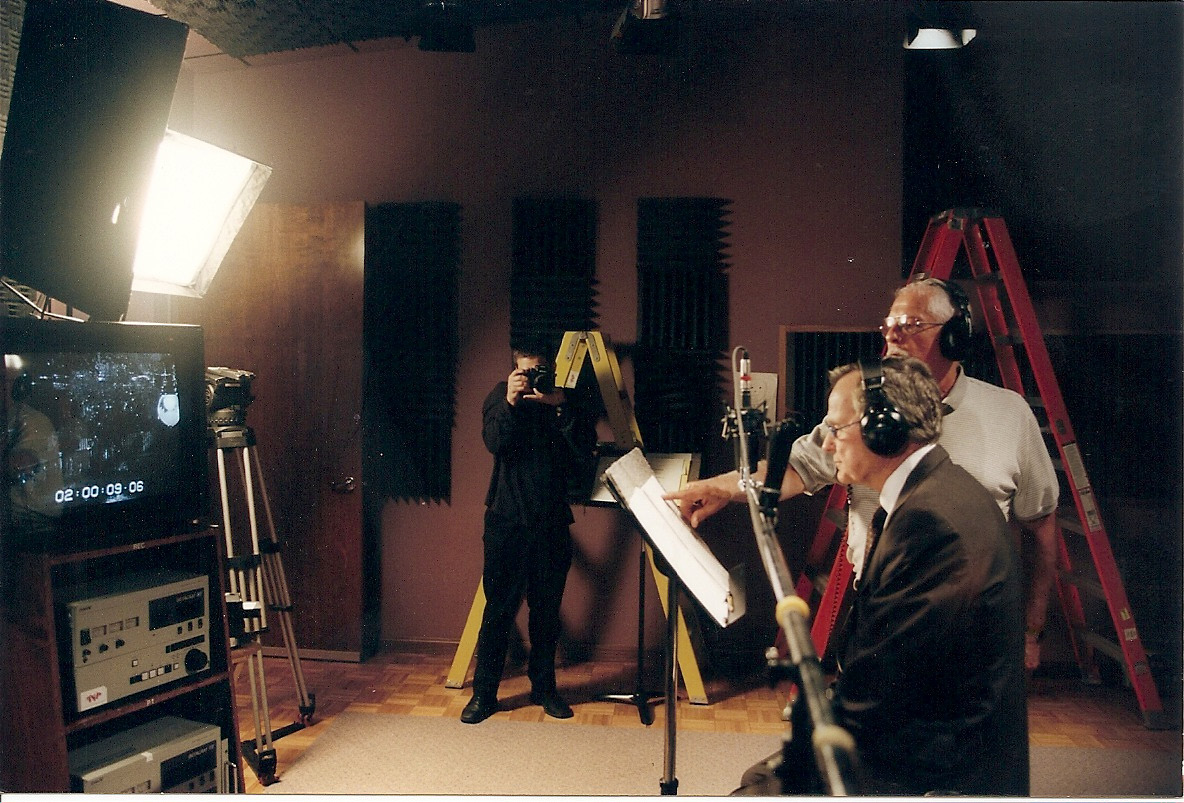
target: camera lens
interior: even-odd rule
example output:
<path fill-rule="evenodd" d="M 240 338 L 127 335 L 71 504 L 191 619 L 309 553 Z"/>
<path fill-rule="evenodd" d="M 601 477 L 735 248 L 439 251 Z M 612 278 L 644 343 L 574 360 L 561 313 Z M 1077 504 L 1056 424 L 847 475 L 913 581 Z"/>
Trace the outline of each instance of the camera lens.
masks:
<path fill-rule="evenodd" d="M 525 372 L 530 388 L 542 394 L 548 394 L 554 392 L 555 388 L 554 381 L 554 374 L 550 367 L 540 365 L 526 370 Z"/>

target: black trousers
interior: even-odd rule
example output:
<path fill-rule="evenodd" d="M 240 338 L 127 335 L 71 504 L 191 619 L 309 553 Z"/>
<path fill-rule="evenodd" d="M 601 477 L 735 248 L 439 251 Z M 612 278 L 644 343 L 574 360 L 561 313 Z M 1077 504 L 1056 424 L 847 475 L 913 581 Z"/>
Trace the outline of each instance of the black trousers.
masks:
<path fill-rule="evenodd" d="M 485 516 L 483 584 L 486 602 L 478 638 L 474 693 L 480 696 L 496 697 L 507 655 L 510 634 L 523 598 L 528 604 L 528 636 L 530 643 L 528 673 L 533 691 L 546 692 L 555 689 L 555 659 L 561 626 L 560 605 L 572 557 L 572 539 L 567 524 L 531 529 L 513 524 L 488 511 Z"/>

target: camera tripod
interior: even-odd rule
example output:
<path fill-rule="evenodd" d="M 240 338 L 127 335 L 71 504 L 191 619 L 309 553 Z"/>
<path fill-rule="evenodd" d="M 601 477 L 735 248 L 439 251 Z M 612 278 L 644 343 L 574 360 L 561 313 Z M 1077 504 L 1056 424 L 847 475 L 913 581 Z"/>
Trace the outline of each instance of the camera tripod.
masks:
<path fill-rule="evenodd" d="M 242 742 L 244 758 L 265 786 L 276 780 L 276 755 L 274 740 L 304 727 L 311 721 L 315 708 L 315 696 L 307 691 L 296 644 L 292 619 L 292 604 L 261 467 L 255 455 L 255 435 L 250 427 L 240 425 L 210 426 L 210 436 L 216 452 L 228 576 L 226 597 L 231 629 L 231 644 L 246 662 L 256 739 Z M 278 730 L 272 731 L 260 638 L 269 628 L 268 611 L 275 614 L 298 692 L 300 720 Z M 226 466 L 227 452 L 239 459 L 239 477 L 249 531 L 249 551 L 237 549 L 232 523 L 232 509 Z M 256 516 L 255 489 L 256 481 L 266 520 L 266 540 L 261 540 Z"/>

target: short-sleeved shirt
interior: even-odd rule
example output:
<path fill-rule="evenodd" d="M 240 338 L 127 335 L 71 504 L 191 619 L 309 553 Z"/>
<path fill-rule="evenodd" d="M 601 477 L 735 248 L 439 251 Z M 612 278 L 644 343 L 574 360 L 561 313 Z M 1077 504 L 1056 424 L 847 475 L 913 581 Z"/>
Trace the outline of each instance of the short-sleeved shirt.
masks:
<path fill-rule="evenodd" d="M 1040 518 L 1053 512 L 1057 506 L 1059 486 L 1049 453 L 1032 410 L 1020 394 L 967 376 L 960 369 L 955 384 L 944 401 L 952 409 L 943 416 L 942 431 L 939 441 L 953 461 L 974 476 L 990 493 L 1006 517 L 1023 521 Z M 820 423 L 813 431 L 799 438 L 791 450 L 790 465 L 802 479 L 806 492 L 812 494 L 835 481 L 835 469 L 831 455 L 821 449 L 827 428 Z M 878 505 L 878 493 L 862 485 L 851 488 L 847 535 L 847 556 L 854 568 L 856 579 L 861 575 L 868 525 Z"/>

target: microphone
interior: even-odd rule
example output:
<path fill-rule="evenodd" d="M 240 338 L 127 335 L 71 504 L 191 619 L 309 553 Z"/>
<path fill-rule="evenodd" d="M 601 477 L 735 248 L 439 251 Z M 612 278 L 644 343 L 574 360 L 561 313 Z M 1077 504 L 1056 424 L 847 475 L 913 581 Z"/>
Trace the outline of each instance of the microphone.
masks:
<path fill-rule="evenodd" d="M 747 350 L 741 350 L 741 355 L 739 361 L 739 383 L 741 400 L 740 403 L 741 411 L 745 411 L 751 408 L 751 366 L 749 356 Z"/>
<path fill-rule="evenodd" d="M 769 439 L 767 465 L 764 483 L 760 493 L 760 507 L 767 515 L 775 512 L 780 499 L 781 486 L 788 464 L 792 446 L 797 437 L 799 426 L 794 417 L 779 421 Z"/>
<path fill-rule="evenodd" d="M 745 429 L 749 472 L 756 472 L 759 462 L 759 444 L 764 425 L 764 417 L 752 408 L 752 383 L 750 358 L 746 349 L 740 348 L 738 379 L 740 400 L 737 415 L 744 425 Z"/>

